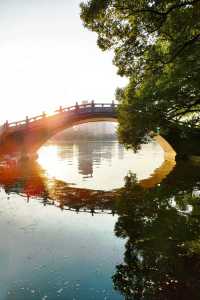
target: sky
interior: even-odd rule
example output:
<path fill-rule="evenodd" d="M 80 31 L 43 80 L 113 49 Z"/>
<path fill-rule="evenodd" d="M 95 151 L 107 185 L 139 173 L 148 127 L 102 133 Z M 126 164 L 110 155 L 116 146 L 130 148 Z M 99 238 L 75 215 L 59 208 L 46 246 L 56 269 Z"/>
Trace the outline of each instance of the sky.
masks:
<path fill-rule="evenodd" d="M 0 0 L 0 101 L 1 105 L 0 114 L 0 124 L 6 120 L 13 121 L 23 119 L 27 116 L 33 116 L 39 114 L 44 111 L 51 113 L 61 105 L 66 106 L 73 105 L 76 101 L 80 102 L 84 100 L 94 100 L 98 102 L 111 102 L 114 98 L 116 88 L 124 86 L 127 82 L 126 78 L 122 78 L 117 75 L 117 70 L 112 63 L 113 56 L 113 52 L 102 52 L 96 44 L 97 34 L 84 28 L 79 16 L 80 12 L 79 6 L 80 0 Z"/>

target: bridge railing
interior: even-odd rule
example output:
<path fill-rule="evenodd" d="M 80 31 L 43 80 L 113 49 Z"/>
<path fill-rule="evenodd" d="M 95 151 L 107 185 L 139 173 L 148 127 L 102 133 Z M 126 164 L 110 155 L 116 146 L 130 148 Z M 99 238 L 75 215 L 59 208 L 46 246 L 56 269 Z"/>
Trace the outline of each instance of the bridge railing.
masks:
<path fill-rule="evenodd" d="M 114 101 L 111 103 L 96 103 L 93 101 L 89 103 L 80 104 L 76 103 L 75 105 L 67 107 L 64 107 L 60 106 L 58 110 L 55 110 L 56 115 L 63 113 L 72 112 L 76 113 L 87 112 L 96 112 L 104 110 L 105 112 L 106 110 L 113 111 L 117 106 L 118 105 L 114 103 Z M 44 112 L 40 115 L 38 115 L 34 117 L 29 118 L 28 116 L 23 120 L 12 122 L 10 122 L 10 124 L 7 120 L 2 127 L 1 125 L 2 130 L 5 129 L 22 126 L 26 126 L 27 125 L 32 124 L 37 121 L 41 120 L 47 117 L 46 113 Z M 49 117 L 55 115 L 48 115 Z"/>
<path fill-rule="evenodd" d="M 109 107 L 113 109 L 117 107 L 117 104 L 113 103 L 115 102 L 109 103 L 99 103 L 89 102 L 91 103 L 81 104 L 75 103 L 77 104 L 69 107 L 64 107 L 60 106 L 60 108 L 54 112 L 59 113 L 69 111 L 76 111 L 81 109 L 92 108 L 104 108 Z"/>
<path fill-rule="evenodd" d="M 34 117 L 28 118 L 27 116 L 26 119 L 18 121 L 7 123 L 4 124 L 7 125 L 7 127 L 15 127 L 28 124 L 41 119 L 45 117 L 47 115 L 41 114 L 43 115 L 39 115 Z"/>

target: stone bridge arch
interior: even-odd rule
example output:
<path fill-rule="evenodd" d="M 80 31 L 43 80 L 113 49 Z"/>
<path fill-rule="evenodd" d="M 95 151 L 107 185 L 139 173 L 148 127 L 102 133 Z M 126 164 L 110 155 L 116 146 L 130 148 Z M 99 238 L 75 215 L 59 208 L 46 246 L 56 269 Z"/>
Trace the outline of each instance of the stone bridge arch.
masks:
<path fill-rule="evenodd" d="M 10 123 L 6 122 L 0 129 L 0 154 L 10 153 L 10 154 L 18 152 L 20 153 L 33 154 L 46 142 L 52 137 L 63 130 L 73 126 L 90 122 L 105 121 L 117 122 L 117 106 L 114 102 L 110 103 L 98 103 L 90 102 L 92 103 L 82 104 L 64 108 L 60 107 L 54 115 L 48 116 L 44 114 L 28 119 L 27 116 L 25 120 Z M 162 148 L 164 152 L 164 157 L 166 160 L 175 159 L 176 153 L 172 146 L 167 141 L 164 137 L 157 135 L 153 138 Z"/>
<path fill-rule="evenodd" d="M 9 154 L 20 153 L 21 156 L 34 156 L 38 149 L 53 136 L 62 131 L 73 126 L 90 122 L 105 121 L 117 122 L 117 105 L 113 103 L 93 103 L 80 105 L 76 104 L 75 106 L 64 108 L 59 108 L 54 115 L 50 116 L 43 114 L 30 119 L 27 118 L 21 121 L 9 123 L 6 122 L 0 129 L 0 155 Z M 160 145 L 164 152 L 164 162 L 160 167 L 156 169 L 153 175 L 150 179 L 141 181 L 141 185 L 148 188 L 154 186 L 162 181 L 162 179 L 168 175 L 175 166 L 175 161 L 176 153 L 172 146 L 167 141 L 165 138 L 159 135 L 155 135 L 154 140 Z"/>

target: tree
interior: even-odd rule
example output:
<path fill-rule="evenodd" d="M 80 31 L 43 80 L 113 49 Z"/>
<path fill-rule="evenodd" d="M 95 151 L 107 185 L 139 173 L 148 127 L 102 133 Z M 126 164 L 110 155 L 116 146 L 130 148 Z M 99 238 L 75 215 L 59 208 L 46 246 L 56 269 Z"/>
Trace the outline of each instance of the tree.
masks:
<path fill-rule="evenodd" d="M 117 91 L 117 97 L 120 102 L 119 111 L 119 132 L 122 142 L 136 149 L 143 142 L 147 142 L 147 135 L 159 126 L 164 133 L 172 127 L 177 127 L 185 136 L 200 125 L 200 88 L 200 0 L 161 0 L 93 0 L 81 4 L 81 17 L 86 27 L 98 34 L 97 42 L 102 50 L 113 49 L 115 54 L 114 62 L 118 69 L 118 74 L 130 77 L 129 85 L 123 90 Z"/>

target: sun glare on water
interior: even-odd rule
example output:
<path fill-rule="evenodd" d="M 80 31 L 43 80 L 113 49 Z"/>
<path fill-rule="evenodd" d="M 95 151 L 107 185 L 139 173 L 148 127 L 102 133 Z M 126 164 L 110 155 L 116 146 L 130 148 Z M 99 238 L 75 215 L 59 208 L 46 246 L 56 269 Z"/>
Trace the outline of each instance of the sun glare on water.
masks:
<path fill-rule="evenodd" d="M 69 143 L 61 146 L 55 145 L 44 145 L 39 151 L 39 156 L 38 161 L 46 173 L 49 178 L 55 178 L 63 181 L 75 186 L 83 188 L 106 190 L 111 190 L 117 188 L 122 187 L 124 183 L 124 178 L 127 174 L 130 171 L 136 174 L 139 181 L 140 180 L 149 177 L 163 162 L 163 151 L 158 144 L 154 143 L 143 145 L 141 150 L 136 154 L 129 150 L 125 150 L 117 141 L 104 143 L 98 142 L 76 143 L 73 144 Z"/>

